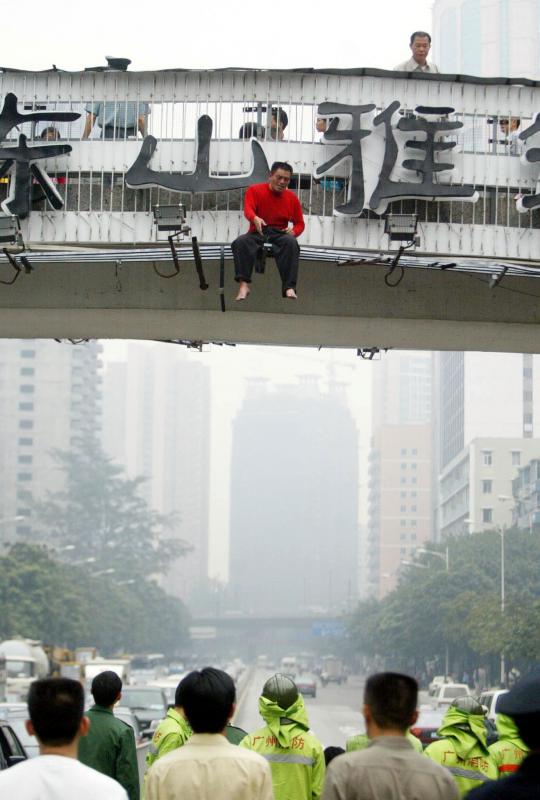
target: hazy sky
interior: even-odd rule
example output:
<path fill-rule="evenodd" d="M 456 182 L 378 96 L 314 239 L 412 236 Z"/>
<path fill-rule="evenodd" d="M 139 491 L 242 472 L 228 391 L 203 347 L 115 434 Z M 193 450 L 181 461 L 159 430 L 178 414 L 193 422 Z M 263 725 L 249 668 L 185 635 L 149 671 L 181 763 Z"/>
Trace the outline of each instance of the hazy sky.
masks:
<path fill-rule="evenodd" d="M 137 0 L 128 4 L 112 0 L 58 2 L 51 6 L 39 0 L 26 0 L 24 5 L 5 14 L 1 65 L 30 70 L 43 70 L 54 64 L 63 69 L 76 70 L 103 64 L 105 54 L 132 58 L 131 70 L 154 70 L 168 68 L 269 67 L 368 67 L 391 68 L 409 55 L 408 36 L 415 29 L 431 29 L 431 3 L 426 0 L 387 0 L 383 3 L 342 0 L 336 4 L 319 0 L 275 0 L 269 3 L 248 3 L 238 0 L 211 0 L 188 4 L 163 0 L 155 5 Z"/>
<path fill-rule="evenodd" d="M 376 364 L 363 361 L 352 350 L 326 350 L 266 347 L 248 347 L 224 348 L 212 347 L 205 362 L 210 365 L 212 386 L 212 431 L 210 493 L 211 498 L 210 517 L 210 573 L 225 576 L 224 568 L 228 561 L 228 540 L 230 509 L 230 463 L 232 439 L 232 421 L 240 409 L 243 401 L 247 380 L 258 376 L 274 383 L 295 383 L 303 375 L 316 375 L 320 377 L 320 389 L 325 392 L 328 379 L 345 384 L 348 404 L 359 431 L 360 519 L 366 521 L 367 477 L 364 470 L 371 431 L 371 376 Z"/>
<path fill-rule="evenodd" d="M 210 529 L 210 574 L 223 579 L 227 579 L 230 505 L 230 466 L 232 435 L 232 422 L 242 405 L 248 379 L 261 378 L 273 383 L 296 383 L 305 375 L 319 376 L 321 391 L 326 391 L 328 381 L 343 383 L 345 387 L 348 406 L 357 425 L 359 436 L 359 521 L 366 521 L 367 485 L 366 465 L 371 430 L 371 378 L 381 361 L 364 361 L 352 350 L 311 349 L 245 346 L 235 347 L 208 345 L 201 354 L 190 349 L 189 358 L 207 366 L 210 371 L 212 397 L 211 406 Z M 104 342 L 104 360 L 125 358 L 125 348 L 122 342 Z M 169 344 L 140 343 L 140 347 L 171 348 Z"/>

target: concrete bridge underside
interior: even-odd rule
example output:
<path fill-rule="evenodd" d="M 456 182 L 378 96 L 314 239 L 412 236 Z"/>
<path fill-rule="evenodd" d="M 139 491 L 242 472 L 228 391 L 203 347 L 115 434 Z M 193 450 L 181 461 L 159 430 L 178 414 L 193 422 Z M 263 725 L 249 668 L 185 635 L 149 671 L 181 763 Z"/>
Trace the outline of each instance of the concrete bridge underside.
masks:
<path fill-rule="evenodd" d="M 420 349 L 540 352 L 540 281 L 533 277 L 505 277 L 497 287 L 489 288 L 489 276 L 444 270 L 407 268 L 399 286 L 390 288 L 383 282 L 387 267 L 380 265 L 340 265 L 330 262 L 301 261 L 298 302 L 283 300 L 275 263 L 269 258 L 264 275 L 255 274 L 250 299 L 236 304 L 232 261 L 225 261 L 225 313 L 220 308 L 219 261 L 205 261 L 204 268 L 210 288 L 201 292 L 193 262 L 182 262 L 180 274 L 168 280 L 157 275 L 151 262 L 115 264 L 113 254 L 109 263 L 39 263 L 29 274 L 21 273 L 13 285 L 0 285 L 0 336 L 22 338 L 93 338 L 172 339 L 303 346 L 405 348 Z M 0 262 L 0 281 L 10 280 L 13 272 L 6 261 Z M 155 265 L 162 273 L 173 272 L 172 262 Z"/>

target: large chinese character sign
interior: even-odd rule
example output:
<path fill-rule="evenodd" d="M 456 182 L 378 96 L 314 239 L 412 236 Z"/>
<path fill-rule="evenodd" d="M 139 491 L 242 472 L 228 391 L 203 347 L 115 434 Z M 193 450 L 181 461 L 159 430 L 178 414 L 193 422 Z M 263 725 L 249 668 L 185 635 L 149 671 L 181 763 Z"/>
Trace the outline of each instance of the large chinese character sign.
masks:
<path fill-rule="evenodd" d="M 25 134 L 20 134 L 16 145 L 2 143 L 0 147 L 0 178 L 11 172 L 9 197 L 0 204 L 4 213 L 24 218 L 28 216 L 31 204 L 32 186 L 34 181 L 40 186 L 51 207 L 58 210 L 63 207 L 63 200 L 52 181 L 43 168 L 34 162 L 70 153 L 72 149 L 68 144 L 45 144 L 37 146 L 28 146 Z M 0 142 L 4 142 L 8 133 L 21 124 L 28 122 L 36 122 L 73 121 L 79 118 L 80 114 L 72 112 L 40 111 L 22 114 L 17 111 L 17 97 L 11 93 L 7 93 L 0 116 Z"/>

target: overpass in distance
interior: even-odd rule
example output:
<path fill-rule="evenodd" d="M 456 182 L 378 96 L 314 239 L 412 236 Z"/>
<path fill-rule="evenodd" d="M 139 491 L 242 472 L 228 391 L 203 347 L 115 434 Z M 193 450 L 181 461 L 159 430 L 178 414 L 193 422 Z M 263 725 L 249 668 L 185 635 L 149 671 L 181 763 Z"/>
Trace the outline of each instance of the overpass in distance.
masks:
<path fill-rule="evenodd" d="M 61 137 L 47 156 L 35 147 L 35 162 L 55 183 L 47 201 L 11 165 L 10 185 L 0 184 L 2 208 L 20 219 L 23 240 L 0 256 L 0 337 L 119 338 L 338 347 L 540 352 L 540 188 L 540 127 L 534 122 L 540 106 L 540 85 L 533 81 L 359 70 L 279 71 L 236 70 L 143 72 L 0 73 L 1 114 L 0 165 L 27 158 L 16 142 L 23 132 L 29 148 L 39 141 L 49 113 L 69 114 L 70 120 L 56 122 Z M 247 227 L 241 211 L 244 188 L 265 177 L 265 164 L 287 159 L 293 166 L 293 185 L 303 205 L 307 227 L 302 237 L 298 302 L 283 301 L 275 264 L 268 258 L 265 274 L 255 274 L 250 299 L 236 304 L 230 242 Z M 101 102 L 138 104 L 148 110 L 146 140 L 126 135 L 104 141 L 97 127 L 89 141 L 81 138 L 88 98 Z M 199 240 L 206 289 L 202 289 L 189 239 L 178 247 L 179 271 L 174 266 L 171 251 L 154 224 L 153 206 L 185 203 L 191 232 Z M 419 244 L 396 260 L 397 246 L 383 233 L 386 211 L 417 213 Z M 290 119 L 284 141 L 238 139 L 238 128 L 247 121 L 266 121 L 272 106 L 285 108 Z M 498 140 L 497 121 L 503 114 L 521 118 L 520 153 Z M 338 121 L 339 141 L 329 131 L 321 142 L 316 139 L 313 122 L 319 113 Z M 434 148 L 433 163 L 427 161 L 429 137 Z"/>
<path fill-rule="evenodd" d="M 349 615 L 314 616 L 310 615 L 256 615 L 245 615 L 221 615 L 192 617 L 190 621 L 191 647 L 208 653 L 223 652 L 239 653 L 252 660 L 258 655 L 264 653 L 280 658 L 288 652 L 292 654 L 302 651 L 314 651 L 321 653 L 323 649 L 332 653 L 337 639 L 342 640 L 346 635 L 350 619 Z"/>

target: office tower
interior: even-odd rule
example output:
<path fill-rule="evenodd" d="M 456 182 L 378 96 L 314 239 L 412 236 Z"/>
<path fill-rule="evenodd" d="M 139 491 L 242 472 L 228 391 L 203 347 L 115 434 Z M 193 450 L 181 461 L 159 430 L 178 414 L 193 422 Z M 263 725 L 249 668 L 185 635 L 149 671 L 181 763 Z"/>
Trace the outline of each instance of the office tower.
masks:
<path fill-rule="evenodd" d="M 443 72 L 477 75 L 485 77 L 506 76 L 538 79 L 540 75 L 540 7 L 537 0 L 435 0 L 433 8 L 433 47 L 434 59 Z"/>
<path fill-rule="evenodd" d="M 191 548 L 189 553 L 172 564 L 168 574 L 160 579 L 162 588 L 188 602 L 206 590 L 208 574 L 208 534 L 210 419 L 210 381 L 208 368 L 200 363 L 199 354 L 171 344 L 162 345 L 134 342 L 126 345 L 125 355 L 107 358 L 104 375 L 103 446 L 108 455 L 123 466 L 130 477 L 143 476 L 147 479 L 141 487 L 141 494 L 152 508 L 161 513 L 176 515 L 172 527 L 163 531 L 163 535 L 179 539 Z"/>
<path fill-rule="evenodd" d="M 52 340 L 0 340 L 0 351 L 0 478 L 2 489 L 0 493 L 0 540 L 4 542 L 31 541 L 35 534 L 32 511 L 34 501 L 43 499 L 48 491 L 59 491 L 63 486 L 63 476 L 53 456 L 53 450 L 68 451 L 89 435 L 99 438 L 101 429 L 101 345 L 95 341 L 73 345 Z"/>
<path fill-rule="evenodd" d="M 443 352 L 438 355 L 439 397 L 438 431 L 439 443 L 439 494 L 438 537 L 443 539 L 447 536 L 482 530 L 503 524 L 511 524 L 513 503 L 504 499 L 512 496 L 512 483 L 520 467 L 540 453 L 540 360 L 538 356 L 516 354 Z"/>
<path fill-rule="evenodd" d="M 360 591 L 363 597 L 382 597 L 395 587 L 402 561 L 414 556 L 415 550 L 432 537 L 432 518 L 433 448 L 431 418 L 432 388 L 432 357 L 430 353 L 393 351 L 386 354 L 380 362 L 374 363 L 373 390 L 372 438 L 368 469 L 369 493 L 367 538 L 361 556 L 361 571 L 365 581 Z"/>
<path fill-rule="evenodd" d="M 294 615 L 314 611 L 340 612 L 350 609 L 357 596 L 358 486 L 358 434 L 341 387 L 333 383 L 323 392 L 314 378 L 304 377 L 298 385 L 270 385 L 255 379 L 250 382 L 243 405 L 234 422 L 231 473 L 230 579 L 228 594 L 231 610 L 272 615 Z"/>

